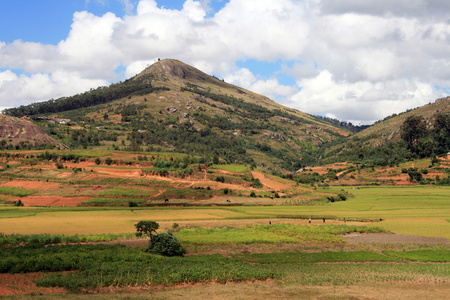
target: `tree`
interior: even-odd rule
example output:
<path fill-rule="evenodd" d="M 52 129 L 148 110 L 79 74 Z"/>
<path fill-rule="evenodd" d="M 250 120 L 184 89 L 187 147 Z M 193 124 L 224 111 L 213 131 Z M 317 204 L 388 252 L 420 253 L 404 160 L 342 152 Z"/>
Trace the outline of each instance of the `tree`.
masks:
<path fill-rule="evenodd" d="M 156 236 L 156 231 L 159 227 L 159 224 L 153 221 L 139 221 L 135 226 L 137 231 L 136 235 L 137 237 L 141 237 L 144 235 L 145 235 L 149 236 L 151 240 Z"/>
<path fill-rule="evenodd" d="M 413 153 L 417 153 L 417 147 L 419 138 L 425 136 L 427 131 L 423 116 L 419 116 L 413 115 L 408 117 L 400 127 L 400 134 L 402 139 L 407 142 L 409 150 Z"/>
<path fill-rule="evenodd" d="M 176 238 L 170 233 L 166 233 L 156 234 L 156 230 L 159 228 L 159 224 L 153 221 L 139 221 L 135 226 L 137 230 L 136 236 L 141 237 L 142 235 L 146 235 L 150 237 L 149 247 L 146 250 L 146 252 L 157 254 L 165 256 L 183 256 L 186 252 L 184 248 L 180 244 Z"/>

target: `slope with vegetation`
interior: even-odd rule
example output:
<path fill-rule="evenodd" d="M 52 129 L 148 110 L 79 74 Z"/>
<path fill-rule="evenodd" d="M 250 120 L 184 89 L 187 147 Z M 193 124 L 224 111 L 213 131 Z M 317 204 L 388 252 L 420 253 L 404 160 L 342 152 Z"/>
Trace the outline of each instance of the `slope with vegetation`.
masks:
<path fill-rule="evenodd" d="M 139 151 L 171 151 L 203 156 L 217 156 L 230 163 L 238 163 L 256 166 L 275 172 L 294 171 L 306 164 L 311 164 L 314 158 L 314 154 L 325 142 L 336 140 L 348 134 L 348 130 L 319 118 L 280 105 L 265 97 L 227 83 L 176 60 L 163 60 L 157 62 L 138 75 L 124 82 L 105 87 L 98 88 L 82 94 L 5 110 L 5 114 L 16 116 L 29 115 L 56 138 L 73 148 L 103 147 L 107 149 Z M 69 126 L 49 123 L 48 117 L 55 117 L 70 120 Z"/>
<path fill-rule="evenodd" d="M 347 138 L 331 142 L 320 149 L 321 160 L 317 163 L 322 164 L 347 161 L 357 163 L 372 164 L 380 166 L 390 166 L 409 160 L 424 158 L 432 158 L 438 156 L 445 156 L 450 150 L 450 97 L 445 97 L 437 100 L 433 103 L 399 114 L 392 115 L 362 131 L 351 135 Z"/>

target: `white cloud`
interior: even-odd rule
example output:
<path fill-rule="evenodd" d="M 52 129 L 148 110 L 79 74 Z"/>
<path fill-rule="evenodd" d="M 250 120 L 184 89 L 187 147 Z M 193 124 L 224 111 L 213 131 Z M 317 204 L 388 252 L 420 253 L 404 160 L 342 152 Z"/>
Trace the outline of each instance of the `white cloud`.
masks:
<path fill-rule="evenodd" d="M 417 107 L 434 100 L 439 96 L 430 85 L 407 79 L 403 79 L 379 82 L 361 81 L 353 83 L 336 80 L 330 72 L 325 70 L 315 77 L 301 80 L 297 83 L 302 89 L 291 98 L 292 106 L 302 111 L 306 111 L 316 115 L 332 115 L 336 118 L 353 122 L 358 123 L 362 121 L 366 124 L 379 120 L 393 113 L 399 113 L 411 108 Z"/>
<path fill-rule="evenodd" d="M 100 1 L 120 1 L 128 12 L 122 19 L 112 13 L 96 16 L 85 11 L 74 13 L 72 26 L 67 38 L 55 45 L 47 45 L 19 40 L 9 43 L 0 42 L 0 87 L 0 106 L 11 106 L 11 99 L 21 104 L 77 93 L 99 84 L 118 79 L 114 71 L 121 65 L 125 66 L 127 78 L 135 75 L 158 58 L 175 58 L 190 64 L 210 74 L 215 74 L 229 82 L 271 97 L 286 97 L 281 100 L 308 113 L 333 115 L 342 120 L 371 122 L 397 112 L 427 103 L 442 95 L 433 86 L 450 87 L 450 23 L 445 13 L 450 7 L 449 2 L 434 0 L 368 0 L 363 3 L 358 0 L 304 0 L 263 0 L 253 1 L 231 0 L 218 12 L 209 15 L 210 1 L 185 0 L 181 10 L 158 7 L 156 0 L 95 0 Z M 268 62 L 282 61 L 277 74 L 262 76 L 249 68 L 238 68 L 236 61 L 256 60 Z M 298 85 L 289 86 L 277 80 L 279 74 L 293 77 Z M 27 75 L 16 75 L 13 70 L 23 70 Z M 68 76 L 69 84 L 61 76 Z"/>
<path fill-rule="evenodd" d="M 55 72 L 50 75 L 42 73 L 36 73 L 29 76 L 23 74 L 19 76 L 10 71 L 0 72 L 0 99 L 2 99 L 1 106 L 6 107 L 14 107 L 53 98 L 68 96 L 100 86 L 104 86 L 108 84 L 106 80 L 92 80 L 80 78 L 79 74 L 60 72 Z"/>

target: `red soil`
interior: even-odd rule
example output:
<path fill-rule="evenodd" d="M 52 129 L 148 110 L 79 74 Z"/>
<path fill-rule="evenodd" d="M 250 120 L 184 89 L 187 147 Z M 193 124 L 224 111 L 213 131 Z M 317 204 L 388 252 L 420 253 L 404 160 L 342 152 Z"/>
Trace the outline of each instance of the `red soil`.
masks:
<path fill-rule="evenodd" d="M 88 200 L 92 199 L 92 197 L 72 197 L 50 196 L 30 196 L 26 197 L 20 198 L 21 202 L 26 206 L 76 206 L 82 202 Z"/>
<path fill-rule="evenodd" d="M 0 186 L 7 187 L 23 188 L 36 190 L 40 191 L 49 190 L 53 190 L 59 188 L 60 184 L 59 183 L 51 182 L 40 181 L 26 180 L 14 180 L 10 181 L 0 185 Z"/>
<path fill-rule="evenodd" d="M 0 296 L 13 295 L 39 294 L 61 293 L 65 293 L 65 290 L 62 288 L 51 288 L 37 287 L 33 281 L 42 277 L 45 273 L 29 273 L 25 274 L 0 274 Z"/>

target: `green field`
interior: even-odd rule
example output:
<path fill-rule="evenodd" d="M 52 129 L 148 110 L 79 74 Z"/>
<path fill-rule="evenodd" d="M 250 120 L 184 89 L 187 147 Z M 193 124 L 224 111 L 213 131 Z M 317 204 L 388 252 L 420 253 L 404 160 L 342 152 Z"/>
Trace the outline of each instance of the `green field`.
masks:
<path fill-rule="evenodd" d="M 411 285 L 414 290 L 404 289 L 398 295 L 411 297 L 423 285 L 433 289 L 433 295 L 445 295 L 450 281 L 449 263 L 450 251 L 448 244 L 413 244 L 409 245 L 367 244 L 349 245 L 341 235 L 355 233 L 395 233 L 450 238 L 450 188 L 429 186 L 401 187 L 384 187 L 373 186 L 360 188 L 334 187 L 317 191 L 325 193 L 344 193 L 349 196 L 345 201 L 307 206 L 282 205 L 278 206 L 167 207 L 24 207 L 0 206 L 0 226 L 2 234 L 0 241 L 0 273 L 29 274 L 36 272 L 57 272 L 49 274 L 43 273 L 36 282 L 38 290 L 50 287 L 64 287 L 68 292 L 93 291 L 113 287 L 145 286 L 149 290 L 161 285 L 169 288 L 160 297 L 172 297 L 171 287 L 182 285 L 201 284 L 203 294 L 210 283 L 219 284 L 227 283 L 227 289 L 221 292 L 225 297 L 256 288 L 261 281 L 274 287 L 264 295 L 270 299 L 280 294 L 291 293 L 286 298 L 297 298 L 306 287 L 334 287 L 339 298 L 345 295 L 347 290 L 357 287 L 366 290 L 384 284 L 390 289 L 392 284 Z M 172 231 L 185 248 L 189 257 L 179 258 L 164 258 L 143 252 L 146 241 L 133 239 L 134 224 L 142 220 L 154 220 L 160 224 L 159 232 Z M 93 201 L 117 202 L 146 197 L 156 192 L 151 190 L 111 187 L 102 191 Z M 140 242 L 139 246 L 129 248 L 118 245 L 58 245 L 58 243 L 77 243 L 120 240 L 124 243 Z M 230 288 L 229 283 L 239 283 L 239 287 Z M 196 293 L 196 287 L 182 292 Z M 14 277 L 4 277 L 14 282 Z"/>
<path fill-rule="evenodd" d="M 444 237 L 450 239 L 450 224 L 448 220 L 450 215 L 450 187 L 420 186 L 412 187 L 367 187 L 356 189 L 347 187 L 335 188 L 335 193 L 343 189 L 353 195 L 345 201 L 330 203 L 326 205 L 308 206 L 247 206 L 196 208 L 120 208 L 116 209 L 108 208 L 42 208 L 38 207 L 28 208 L 0 207 L 0 224 L 1 232 L 8 234 L 16 233 L 29 234 L 43 233 L 60 234 L 118 233 L 133 230 L 133 224 L 141 220 L 152 220 L 169 223 L 178 222 L 184 225 L 198 225 L 202 226 L 202 222 L 209 222 L 215 219 L 217 226 L 224 225 L 233 220 L 258 220 L 263 219 L 280 220 L 288 224 L 290 219 L 302 218 L 297 222 L 306 222 L 306 218 L 313 217 L 313 224 L 322 224 L 322 217 L 326 218 L 328 224 L 343 224 L 343 218 L 348 219 L 347 224 L 381 227 L 388 231 L 399 234 L 407 234 L 434 237 Z M 113 189 L 115 193 L 122 195 L 119 189 Z M 324 192 L 329 192 L 334 190 L 328 189 Z"/>

